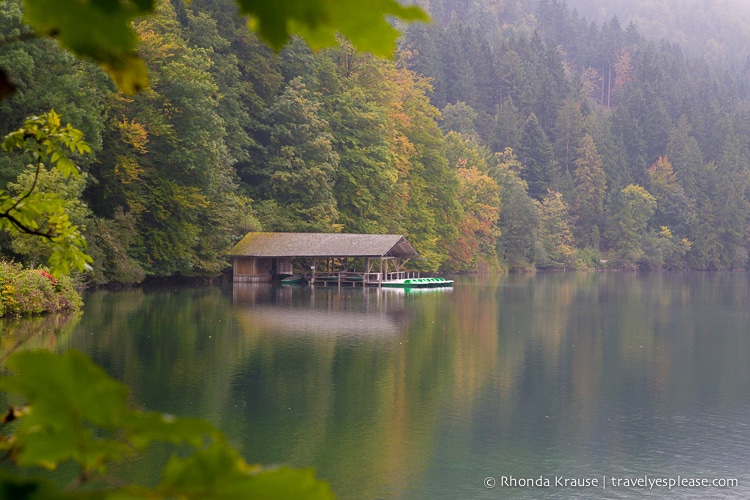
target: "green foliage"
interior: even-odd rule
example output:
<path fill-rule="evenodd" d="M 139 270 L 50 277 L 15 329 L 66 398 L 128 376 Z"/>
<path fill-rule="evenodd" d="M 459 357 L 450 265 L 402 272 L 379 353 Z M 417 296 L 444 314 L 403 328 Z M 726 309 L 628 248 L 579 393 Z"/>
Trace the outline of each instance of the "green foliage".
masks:
<path fill-rule="evenodd" d="M 409 118 L 402 130 L 415 150 L 416 154 L 410 163 L 406 182 L 409 187 L 409 201 L 406 211 L 406 225 L 409 230 L 410 241 L 424 259 L 425 270 L 437 270 L 447 257 L 449 245 L 456 240 L 458 233 L 460 210 L 457 196 L 459 184 L 457 172 L 449 166 L 446 156 L 446 147 L 444 138 L 440 132 L 437 124 L 438 110 L 431 105 L 424 92 L 425 81 L 407 74 L 408 79 L 401 88 L 407 93 L 403 98 L 403 109 Z"/>
<path fill-rule="evenodd" d="M 642 243 L 648 225 L 656 209 L 656 199 L 641 186 L 631 184 L 622 190 L 621 196 L 610 217 L 606 235 L 610 247 L 613 251 L 615 262 L 625 266 L 634 266 L 644 254 Z"/>
<path fill-rule="evenodd" d="M 147 86 L 147 74 L 145 65 L 135 53 L 136 37 L 131 24 L 134 19 L 153 11 L 155 0 L 138 0 L 131 2 L 112 1 L 108 2 L 79 2 L 75 0 L 48 1 L 43 0 L 24 0 L 25 20 L 33 27 L 39 36 L 55 36 L 62 45 L 77 55 L 91 58 L 101 64 L 104 69 L 108 71 L 120 88 L 126 92 L 133 93 Z"/>
<path fill-rule="evenodd" d="M 43 165 L 36 169 L 32 166 L 28 167 L 18 178 L 16 183 L 10 183 L 8 186 L 13 196 L 18 197 L 33 189 L 40 192 L 58 197 L 62 201 L 61 209 L 72 223 L 82 231 L 86 230 L 87 220 L 91 217 L 91 212 L 81 197 L 85 188 L 88 175 L 84 173 L 73 177 L 68 178 L 57 169 L 47 170 Z M 20 257 L 23 263 L 30 266 L 48 261 L 51 251 L 48 246 L 39 244 L 39 236 L 22 232 L 11 233 L 11 246 L 16 255 Z"/>
<path fill-rule="evenodd" d="M 37 36 L 53 36 L 65 47 L 77 55 L 93 59 L 109 73 L 120 89 L 127 93 L 134 93 L 148 87 L 148 73 L 145 62 L 136 54 L 137 36 L 133 28 L 133 21 L 153 12 L 158 4 L 158 0 L 121 0 L 82 2 L 75 0 L 24 0 L 25 21 L 35 29 Z M 261 37 L 275 48 L 281 48 L 293 34 L 301 35 L 315 48 L 335 45 L 337 31 L 347 36 L 357 48 L 385 56 L 392 55 L 399 32 L 388 21 L 387 17 L 395 17 L 405 21 L 428 20 L 427 15 L 417 6 L 403 6 L 394 0 L 382 0 L 374 4 L 363 0 L 354 3 L 344 0 L 321 3 L 313 0 L 270 2 L 255 0 L 236 0 L 241 13 L 250 16 L 249 27 L 258 31 Z"/>
<path fill-rule="evenodd" d="M 355 38 L 375 36 L 367 30 L 335 40 L 335 23 L 345 36 L 363 12 L 379 20 L 386 11 L 409 18 L 416 10 L 387 2 L 365 6 L 341 2 L 239 2 L 262 38 L 247 30 L 234 0 L 108 2 L 119 30 L 111 35 L 136 49 L 150 71 L 151 88 L 131 98 L 113 92 L 106 75 L 63 51 L 53 39 L 37 39 L 21 17 L 55 17 L 68 0 L 40 15 L 38 8 L 49 0 L 15 1 L 0 5 L 0 62 L 18 91 L 0 104 L 0 130 L 7 132 L 29 114 L 53 107 L 82 128 L 94 154 L 74 160 L 86 174 L 59 191 L 71 224 L 78 226 L 91 244 L 88 252 L 97 258 L 91 281 L 137 283 L 149 276 L 214 276 L 226 269 L 226 250 L 248 228 L 405 234 L 425 259 L 416 264 L 426 270 L 454 267 L 459 235 L 468 227 L 461 183 L 488 173 L 498 185 L 503 207 L 493 230 L 494 245 L 480 244 L 480 260 L 493 261 L 495 252 L 509 268 L 526 269 L 546 260 L 534 199 L 541 200 L 551 188 L 569 204 L 575 247 L 602 249 L 616 254 L 618 221 L 622 189 L 631 183 L 645 186 L 658 201 L 654 216 L 640 237 L 646 256 L 626 251 L 609 262 L 641 263 L 664 242 L 655 228 L 667 226 L 678 242 L 685 238 L 693 244 L 684 257 L 691 268 L 718 269 L 746 267 L 750 150 L 738 139 L 750 133 L 747 77 L 740 68 L 720 73 L 708 62 L 684 58 L 676 46 L 648 44 L 633 27 L 624 29 L 616 19 L 601 26 L 590 25 L 559 2 L 524 2 L 500 7 L 484 0 L 469 4 L 434 2 L 427 6 L 441 23 L 409 25 L 396 64 L 357 52 L 363 45 Z M 30 262 L 46 258 L 50 251 L 35 247 L 33 237 L 14 235 L 3 242 L 5 254 Z M 25 172 L 27 161 L 16 155 L 0 158 L 0 174 L 7 183 Z M 647 166 L 669 156 L 675 175 L 667 183 L 653 178 Z M 492 153 L 503 155 L 507 147 L 516 152 L 523 168 L 495 168 Z M 63 20 L 69 33 L 56 35 L 63 45 L 100 31 L 97 24 L 71 35 L 69 29 L 78 19 Z M 95 20 L 106 1 L 71 7 L 81 19 Z M 280 44 L 293 33 L 302 34 L 277 55 L 260 40 L 272 38 Z M 479 170 L 462 180 L 457 167 L 460 156 Z M 449 131 L 471 137 L 472 147 L 455 148 Z M 83 203 L 73 208 L 70 201 L 84 182 Z M 314 44 L 334 44 L 332 49 L 314 53 L 304 40 Z M 35 167 L 15 184 L 29 187 Z M 39 232 L 49 226 L 40 214 Z M 38 180 L 53 168 L 46 163 Z M 88 206 L 94 215 L 78 217 Z"/>
<path fill-rule="evenodd" d="M 295 78 L 267 111 L 268 151 L 267 171 L 269 192 L 279 204 L 279 213 L 272 219 L 264 221 L 266 226 L 275 230 L 290 231 L 330 231 L 337 217 L 336 201 L 333 194 L 333 184 L 339 158 L 334 150 L 328 123 L 319 114 L 320 107 L 301 80 Z"/>
<path fill-rule="evenodd" d="M 599 253 L 597 249 L 590 247 L 585 248 L 577 250 L 578 268 L 581 269 L 597 269 L 603 266 L 602 265 Z"/>
<path fill-rule="evenodd" d="M 517 175 L 522 167 L 512 151 L 509 147 L 503 153 L 496 156 L 496 164 L 491 167 L 490 174 L 500 186 L 501 202 L 500 216 L 498 222 L 499 237 L 497 241 L 498 256 L 503 259 L 511 270 L 526 270 L 533 266 L 535 260 L 538 237 L 539 215 L 538 205 L 527 195 L 527 184 Z"/>
<path fill-rule="evenodd" d="M 554 144 L 555 156 L 559 163 L 563 173 L 570 173 L 574 168 L 576 156 L 576 149 L 578 148 L 583 137 L 583 116 L 581 110 L 581 102 L 575 99 L 571 96 L 564 100 L 556 121 L 554 130 L 556 139 Z"/>
<path fill-rule="evenodd" d="M 428 21 L 426 14 L 416 6 L 404 6 L 393 0 L 381 0 L 377 2 L 370 2 L 366 0 L 338 0 L 322 3 L 311 0 L 295 1 L 267 2 L 260 0 L 237 0 L 241 13 L 250 16 L 249 26 L 257 31 L 272 47 L 281 48 L 293 34 L 301 35 L 314 49 L 337 44 L 336 33 L 339 32 L 349 39 L 360 50 L 369 51 L 382 56 L 391 56 L 399 32 L 389 24 L 386 18 L 391 16 L 408 21 Z"/>
<path fill-rule="evenodd" d="M 548 268 L 570 268 L 575 269 L 577 264 L 573 236 L 568 223 L 569 216 L 568 209 L 562 197 L 561 193 L 549 191 L 540 204 L 539 211 L 539 230 L 542 253 L 538 258 L 539 265 Z"/>
<path fill-rule="evenodd" d="M 83 354 L 71 350 L 60 356 L 44 351 L 26 351 L 12 354 L 6 362 L 13 374 L 0 380 L 0 388 L 23 398 L 25 405 L 11 408 L 5 418 L 6 426 L 1 446 L 17 467 L 42 467 L 51 470 L 71 461 L 78 471 L 64 491 L 54 483 L 42 478 L 20 479 L 5 472 L 0 477 L 0 489 L 6 496 L 13 493 L 25 495 L 11 498 L 162 498 L 203 498 L 207 499 L 252 498 L 332 498 L 329 487 L 316 479 L 310 470 L 266 469 L 259 465 L 250 465 L 230 446 L 221 432 L 206 421 L 132 410 L 127 405 L 127 389 L 108 375 Z M 108 476 L 108 465 L 139 455 L 152 443 L 159 441 L 187 446 L 193 451 L 187 456 L 174 455 L 164 466 L 159 484 L 153 487 L 137 484 L 122 486 L 120 482 Z"/>
<path fill-rule="evenodd" d="M 441 128 L 446 134 L 449 132 L 456 132 L 461 134 L 466 137 L 472 137 L 477 138 L 475 123 L 478 117 L 478 113 L 465 103 L 460 101 L 455 104 L 448 104 L 442 109 L 441 124 Z"/>
<path fill-rule="evenodd" d="M 78 170 L 74 163 L 67 155 L 67 151 L 80 154 L 90 153 L 91 149 L 83 139 L 83 133 L 68 124 L 62 127 L 59 116 L 53 110 L 43 115 L 31 117 L 26 120 L 23 127 L 7 135 L 3 142 L 3 149 L 9 151 L 20 149 L 29 154 L 35 163 L 43 163 L 47 162 L 54 165 L 65 177 L 78 174 Z"/>
<path fill-rule="evenodd" d="M 77 59 L 51 38 L 31 39 L 34 30 L 24 23 L 20 0 L 6 0 L 0 4 L 0 68 L 4 69 L 16 88 L 16 92 L 0 102 L 0 136 L 4 136 L 19 127 L 27 117 L 53 109 L 83 133 L 86 140 L 95 155 L 101 148 L 101 132 L 104 121 L 104 105 L 102 99 L 113 87 L 109 77 L 91 62 Z M 28 162 L 28 156 L 14 155 L 0 158 L 0 175 L 3 183 L 15 178 Z M 76 157 L 76 163 L 82 171 L 93 161 L 94 155 Z"/>
<path fill-rule="evenodd" d="M 85 235 L 89 246 L 89 252 L 93 259 L 92 268 L 90 278 L 93 283 L 100 285 L 109 283 L 130 284 L 138 284 L 146 278 L 145 272 L 137 260 L 129 254 L 137 237 L 136 218 L 132 213 L 125 213 L 121 207 L 116 209 L 111 219 L 100 217 L 93 218 L 87 226 Z"/>
<path fill-rule="evenodd" d="M 65 200 L 57 194 L 36 190 L 37 182 L 45 163 L 49 164 L 52 171 L 64 177 L 77 176 L 79 172 L 74 162 L 68 156 L 68 152 L 80 154 L 90 153 L 91 149 L 83 139 L 82 133 L 68 124 L 62 127 L 59 116 L 53 110 L 43 115 L 28 118 L 23 127 L 7 135 L 3 143 L 3 149 L 8 152 L 19 148 L 32 157 L 35 171 L 22 194 L 14 197 L 0 190 L 0 227 L 15 233 L 20 232 L 42 237 L 50 247 L 48 262 L 53 273 L 57 276 L 67 274 L 72 268 L 83 272 L 92 259 L 85 253 L 86 242 L 77 226 L 72 223 L 65 210 Z"/>
<path fill-rule="evenodd" d="M 661 226 L 659 233 L 654 231 L 648 234 L 644 237 L 643 244 L 644 256 L 639 264 L 648 269 L 684 270 L 686 267 L 685 255 L 692 249 L 692 243 L 686 238 L 681 238 L 675 237 L 667 226 Z"/>
<path fill-rule="evenodd" d="M 578 157 L 575 161 L 576 168 L 573 173 L 575 180 L 575 189 L 572 194 L 571 211 L 576 218 L 577 240 L 581 243 L 598 247 L 599 241 L 592 241 L 591 234 L 595 228 L 603 227 L 604 211 L 604 201 L 606 194 L 606 176 L 602 166 L 602 161 L 592 137 L 587 133 L 581 140 L 577 152 Z"/>
<path fill-rule="evenodd" d="M 552 145 L 550 143 L 535 114 L 533 112 L 527 119 L 523 127 L 521 142 L 518 152 L 523 168 L 520 176 L 529 184 L 529 194 L 536 199 L 541 199 L 545 196 L 553 181 L 554 173 Z"/>
<path fill-rule="evenodd" d="M 55 278 L 44 269 L 34 270 L 25 269 L 19 264 L 14 263 L 0 262 L 0 316 L 24 316 L 78 309 L 82 304 L 82 298 L 75 289 L 74 284 L 70 277 L 66 275 Z"/>
<path fill-rule="evenodd" d="M 108 276 L 122 282 L 139 282 L 146 276 L 217 276 L 226 266 L 226 252 L 240 235 L 248 200 L 238 192 L 238 182 L 226 140 L 227 131 L 219 112 L 219 88 L 209 70 L 213 64 L 206 48 L 190 46 L 171 3 L 160 1 L 153 16 L 136 23 L 136 30 L 141 36 L 140 49 L 144 58 L 153 69 L 152 88 L 131 98 L 120 95 L 111 96 L 106 133 L 108 154 L 90 169 L 95 180 L 87 192 L 92 210 L 98 218 L 112 221 L 119 212 L 129 225 L 113 231 L 127 237 L 115 244 L 106 223 L 99 226 L 106 232 L 99 237 L 100 249 L 111 248 L 127 258 L 117 263 L 106 257 L 97 280 Z M 124 230 L 132 226 L 136 233 Z"/>
<path fill-rule="evenodd" d="M 647 186 L 659 200 L 654 224 L 668 226 L 680 241 L 684 236 L 694 243 L 687 257 L 691 267 L 706 269 L 745 268 L 748 254 L 747 215 L 749 149 L 736 150 L 736 138 L 748 134 L 749 102 L 746 69 L 727 69 L 728 55 L 716 38 L 706 45 L 708 57 L 700 59 L 685 58 L 679 45 L 649 43 L 632 24 L 626 28 L 615 18 L 597 27 L 558 1 L 502 3 L 481 0 L 471 4 L 436 2 L 428 4 L 433 17 L 444 20 L 442 25 L 409 27 L 403 45 L 403 64 L 432 78 L 434 90 L 429 94 L 433 104 L 449 112 L 444 128 L 468 130 L 468 121 L 475 121 L 478 138 L 497 153 L 511 146 L 525 167 L 519 175 L 527 182 L 532 198 L 541 199 L 549 188 L 563 193 L 570 206 L 577 246 L 596 247 L 606 228 L 612 226 L 621 189 L 630 184 Z M 651 185 L 647 167 L 666 155 L 675 163 L 676 181 L 660 188 Z M 587 133 L 591 137 L 599 156 L 586 154 L 586 168 L 576 164 L 576 147 Z M 476 111 L 477 117 L 453 113 L 464 103 Z M 640 11 L 637 25 L 647 31 L 650 20 Z M 609 200 L 609 213 L 602 213 L 602 200 Z M 506 234 L 498 240 L 504 247 L 511 242 Z M 485 84 L 488 74 L 493 84 L 488 92 Z M 491 134 L 486 133 L 486 123 L 494 124 Z M 489 52 L 482 52 L 483 43 L 491 46 Z M 573 177 L 575 167 L 580 167 L 578 179 Z M 601 169 L 607 180 L 601 183 Z M 747 50 L 737 46 L 737 54 Z"/>

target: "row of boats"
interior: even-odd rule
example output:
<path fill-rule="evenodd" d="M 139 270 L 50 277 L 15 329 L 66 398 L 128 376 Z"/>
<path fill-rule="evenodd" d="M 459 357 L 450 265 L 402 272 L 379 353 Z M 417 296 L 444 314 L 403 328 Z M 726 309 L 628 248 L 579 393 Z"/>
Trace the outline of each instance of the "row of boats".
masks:
<path fill-rule="evenodd" d="M 432 277 L 410 278 L 367 283 L 369 284 L 389 288 L 435 288 L 452 287 L 455 281 L 451 280 L 447 280 L 441 277 L 432 278 Z M 344 276 L 330 275 L 323 275 L 314 277 L 316 283 L 348 283 L 353 284 L 362 283 L 363 279 L 362 275 L 348 275 Z M 281 285 L 292 285 L 305 284 L 309 282 L 308 278 L 300 274 L 287 277 L 281 280 Z"/>

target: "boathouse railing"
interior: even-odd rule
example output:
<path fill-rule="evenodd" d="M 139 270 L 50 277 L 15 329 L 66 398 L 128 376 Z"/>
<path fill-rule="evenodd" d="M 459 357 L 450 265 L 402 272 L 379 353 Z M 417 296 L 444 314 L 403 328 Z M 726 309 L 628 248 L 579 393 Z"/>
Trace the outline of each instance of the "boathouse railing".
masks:
<path fill-rule="evenodd" d="M 365 284 L 379 286 L 383 281 L 400 280 L 420 277 L 420 273 L 418 272 L 396 271 L 398 272 L 376 273 L 364 273 L 364 280 Z"/>
<path fill-rule="evenodd" d="M 385 281 L 400 280 L 420 277 L 420 273 L 415 271 L 374 272 L 364 273 L 348 272 L 342 271 L 340 272 L 323 272 L 315 273 L 307 279 L 311 285 L 319 285 L 326 286 L 331 285 L 335 286 L 348 285 L 355 286 L 360 285 L 379 286 Z"/>

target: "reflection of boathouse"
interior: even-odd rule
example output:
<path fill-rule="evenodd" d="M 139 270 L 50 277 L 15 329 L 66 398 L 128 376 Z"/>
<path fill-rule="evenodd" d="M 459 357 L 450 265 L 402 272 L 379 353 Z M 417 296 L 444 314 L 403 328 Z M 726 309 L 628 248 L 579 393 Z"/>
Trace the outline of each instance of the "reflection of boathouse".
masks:
<path fill-rule="evenodd" d="M 410 259 L 419 257 L 417 253 L 402 235 L 384 235 L 325 233 L 282 233 L 250 232 L 230 251 L 233 258 L 233 281 L 238 282 L 267 282 L 277 277 L 288 276 L 294 273 L 294 261 L 304 261 L 308 264 L 304 270 L 310 283 L 350 283 L 377 284 L 385 280 L 402 279 L 407 276 L 401 266 Z M 354 271 L 348 266 L 356 258 L 364 262 L 364 270 Z"/>

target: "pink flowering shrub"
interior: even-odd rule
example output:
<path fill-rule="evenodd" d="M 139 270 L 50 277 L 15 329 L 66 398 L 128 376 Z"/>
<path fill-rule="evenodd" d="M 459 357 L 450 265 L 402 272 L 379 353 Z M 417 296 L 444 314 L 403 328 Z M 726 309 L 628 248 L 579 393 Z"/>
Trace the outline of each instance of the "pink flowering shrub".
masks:
<path fill-rule="evenodd" d="M 72 280 L 66 276 L 56 278 L 45 270 L 31 270 L 25 269 L 19 264 L 14 263 L 0 262 L 0 316 L 18 316 L 33 315 L 59 311 L 77 309 L 82 306 L 82 300 L 80 294 L 75 290 Z"/>

